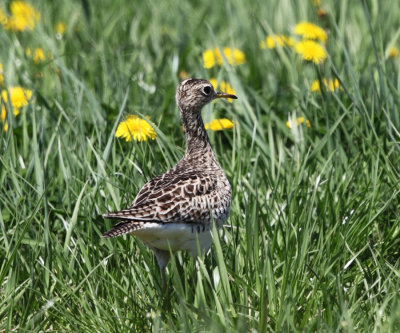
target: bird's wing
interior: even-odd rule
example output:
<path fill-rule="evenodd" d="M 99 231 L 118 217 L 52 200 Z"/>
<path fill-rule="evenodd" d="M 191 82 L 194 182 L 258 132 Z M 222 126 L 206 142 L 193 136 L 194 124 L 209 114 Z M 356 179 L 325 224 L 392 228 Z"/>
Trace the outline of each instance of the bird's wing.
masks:
<path fill-rule="evenodd" d="M 172 222 L 193 223 L 200 223 L 205 220 L 209 219 L 210 212 L 214 207 L 216 203 L 212 199 L 212 195 L 218 185 L 218 181 L 210 175 L 195 171 L 186 171 L 184 172 L 168 172 L 153 179 L 144 185 L 133 202 L 130 208 L 115 212 L 104 214 L 104 218 L 115 218 L 120 219 L 126 222 L 133 221 L 144 223 L 149 222 L 155 222 L 168 223 Z"/>

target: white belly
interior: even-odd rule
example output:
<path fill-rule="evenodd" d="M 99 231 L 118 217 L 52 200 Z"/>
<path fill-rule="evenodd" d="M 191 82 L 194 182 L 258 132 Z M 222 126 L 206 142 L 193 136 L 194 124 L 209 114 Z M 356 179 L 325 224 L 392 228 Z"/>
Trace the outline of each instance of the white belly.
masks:
<path fill-rule="evenodd" d="M 147 244 L 154 248 L 167 251 L 170 249 L 174 252 L 179 251 L 189 251 L 192 256 L 197 256 L 198 252 L 197 243 L 199 246 L 201 251 L 205 251 L 209 249 L 212 241 L 211 229 L 206 227 L 204 231 L 202 226 L 193 225 L 181 223 L 167 223 L 163 224 L 159 223 L 146 223 L 146 227 L 131 233 L 133 235 L 137 237 Z"/>

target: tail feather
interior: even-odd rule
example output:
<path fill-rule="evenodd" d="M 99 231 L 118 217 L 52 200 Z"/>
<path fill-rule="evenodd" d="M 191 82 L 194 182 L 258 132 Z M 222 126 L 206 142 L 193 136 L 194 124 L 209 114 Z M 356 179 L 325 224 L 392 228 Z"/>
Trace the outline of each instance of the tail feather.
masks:
<path fill-rule="evenodd" d="M 123 211 L 119 211 L 115 212 L 111 212 L 103 214 L 103 218 L 112 219 L 122 219 L 127 215 L 123 213 L 125 212 Z"/>
<path fill-rule="evenodd" d="M 143 224 L 142 222 L 124 221 L 118 223 L 108 231 L 103 234 L 102 237 L 105 238 L 111 238 L 119 236 L 119 235 L 128 234 L 134 231 L 142 228 Z"/>
<path fill-rule="evenodd" d="M 103 218 L 112 219 L 117 219 L 129 221 L 148 221 L 154 219 L 154 218 L 153 214 L 149 214 L 144 212 L 142 208 L 142 210 L 130 209 L 124 209 L 126 210 L 122 210 L 114 212 L 110 212 L 103 214 Z"/>

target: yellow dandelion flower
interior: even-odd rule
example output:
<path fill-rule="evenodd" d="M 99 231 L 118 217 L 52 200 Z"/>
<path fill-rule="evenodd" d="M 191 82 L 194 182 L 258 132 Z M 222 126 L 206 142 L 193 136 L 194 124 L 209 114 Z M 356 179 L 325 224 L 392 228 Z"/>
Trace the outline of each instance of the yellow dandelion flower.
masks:
<path fill-rule="evenodd" d="M 6 132 L 7 132 L 8 128 L 9 127 L 7 122 L 5 122 L 6 116 L 6 109 L 4 105 L 1 106 L 0 115 L 0 121 L 5 124 L 3 126 L 3 131 Z M 18 109 L 15 111 L 19 112 Z"/>
<path fill-rule="evenodd" d="M 8 100 L 8 94 L 10 97 L 10 103 L 13 108 L 18 108 L 18 109 L 27 105 L 32 96 L 32 91 L 28 89 L 25 89 L 19 86 L 15 86 L 17 87 L 12 87 L 7 90 L 3 89 L 1 93 L 1 98 L 5 104 Z"/>
<path fill-rule="evenodd" d="M 295 41 L 292 37 L 288 37 L 284 35 L 269 35 L 271 36 L 267 36 L 265 41 L 261 41 L 260 46 L 263 49 L 270 48 L 268 49 L 273 49 L 278 46 L 282 47 L 286 45 L 290 47 L 294 45 Z"/>
<path fill-rule="evenodd" d="M 276 47 L 277 46 L 283 47 L 284 46 L 284 42 L 282 38 L 280 36 L 276 35 L 277 36 L 268 36 L 266 39 L 266 41 L 268 48 L 272 49 Z"/>
<path fill-rule="evenodd" d="M 232 49 L 228 47 L 225 47 L 223 50 L 224 55 L 230 65 L 239 65 L 245 63 L 245 55 L 241 50 L 234 48 L 236 49 Z M 221 63 L 219 64 L 222 64 L 222 60 Z"/>
<path fill-rule="evenodd" d="M 310 87 L 311 92 L 319 92 L 320 90 L 320 84 L 319 80 L 314 80 L 316 81 L 313 81 Z"/>
<path fill-rule="evenodd" d="M 295 34 L 300 35 L 305 39 L 310 40 L 318 40 L 325 43 L 327 39 L 327 35 L 325 31 L 320 27 L 309 22 L 301 22 L 295 26 L 294 31 Z"/>
<path fill-rule="evenodd" d="M 203 58 L 204 68 L 213 68 L 216 64 L 221 65 L 223 64 L 223 59 L 221 54 L 218 48 L 208 49 L 203 52 Z M 231 65 L 239 65 L 245 63 L 245 55 L 242 51 L 238 49 L 233 49 L 226 46 L 223 50 L 223 54 L 227 61 Z"/>
<path fill-rule="evenodd" d="M 333 79 L 335 80 L 330 79 L 328 83 L 326 80 L 327 79 L 324 79 L 324 83 L 328 86 L 330 91 L 334 91 L 339 88 L 339 83 L 338 79 Z"/>
<path fill-rule="evenodd" d="M 398 57 L 400 53 L 399 49 L 397 47 L 393 47 L 389 50 L 388 55 L 389 57 L 393 58 L 393 59 Z"/>
<path fill-rule="evenodd" d="M 204 68 L 211 68 L 215 66 L 215 58 L 214 51 L 210 49 L 208 49 L 203 52 L 203 56 Z"/>
<path fill-rule="evenodd" d="M 5 120 L 6 116 L 6 110 L 4 105 L 2 105 L 0 113 L 0 120 L 3 122 Z"/>
<path fill-rule="evenodd" d="M 46 56 L 43 50 L 39 47 L 34 49 L 32 54 L 32 51 L 29 47 L 25 49 L 25 53 L 27 57 L 32 57 L 34 63 L 37 65 L 39 64 L 46 59 Z M 49 52 L 47 57 L 52 58 L 52 56 Z"/>
<path fill-rule="evenodd" d="M 2 103 L 0 115 L 0 118 L 3 122 L 6 118 L 6 105 L 8 101 L 8 94 L 10 97 L 10 103 L 13 109 L 14 116 L 16 116 L 20 113 L 20 109 L 28 104 L 32 96 L 32 91 L 18 86 L 16 87 L 12 87 L 7 90 L 3 89 L 0 95 Z"/>
<path fill-rule="evenodd" d="M 209 81 L 212 85 L 215 91 L 216 90 L 217 90 L 218 85 L 217 84 L 217 80 L 215 78 L 211 78 L 210 80 L 209 78 Z"/>
<path fill-rule="evenodd" d="M 156 138 L 156 133 L 153 128 L 148 121 L 139 117 L 135 115 L 128 115 L 125 121 L 122 121 L 118 126 L 115 136 L 123 138 L 128 142 L 132 140 L 132 139 L 139 142 L 143 141 L 147 141 L 148 138 L 155 140 Z"/>
<path fill-rule="evenodd" d="M 214 48 L 214 55 L 216 62 L 218 65 L 222 65 L 223 63 L 223 59 L 220 52 L 218 48 Z"/>
<path fill-rule="evenodd" d="M 215 119 L 210 122 L 205 124 L 205 128 L 206 130 L 219 131 L 227 129 L 230 129 L 234 127 L 234 123 L 230 120 L 226 118 L 221 118 L 219 119 Z"/>
<path fill-rule="evenodd" d="M 4 24 L 5 29 L 14 31 L 18 31 L 33 30 L 35 23 L 40 20 L 40 13 L 34 9 L 34 7 L 28 3 L 23 1 L 12 1 L 10 5 L 10 9 L 11 15 L 6 20 Z"/>
<path fill-rule="evenodd" d="M 1 122 L 4 122 L 6 118 L 7 114 L 6 108 L 4 104 L 3 106 L 2 104 L 0 114 L 0 118 Z M 19 108 L 15 108 L 14 106 L 13 111 L 14 117 L 18 116 L 20 112 Z"/>
<path fill-rule="evenodd" d="M 63 36 L 66 30 L 66 24 L 60 21 L 58 22 L 57 22 L 54 28 L 55 28 L 55 32 L 61 36 Z"/>
<path fill-rule="evenodd" d="M 1 86 L 4 82 L 3 70 L 3 66 L 0 62 L 0 84 Z"/>
<path fill-rule="evenodd" d="M 222 81 L 221 81 L 219 85 L 219 89 L 223 92 L 224 92 L 228 94 L 236 95 L 236 93 L 235 91 L 229 83 Z M 230 99 L 228 98 L 227 100 L 232 103 L 232 99 Z"/>
<path fill-rule="evenodd" d="M 41 62 L 45 60 L 45 55 L 42 49 L 40 48 L 36 48 L 34 51 L 33 56 L 33 60 L 35 64 L 39 64 Z"/>
<path fill-rule="evenodd" d="M 295 41 L 292 37 L 288 37 L 283 35 L 281 35 L 281 37 L 286 45 L 290 47 L 293 47 L 295 45 Z"/>
<path fill-rule="evenodd" d="M 215 78 L 212 78 L 208 81 L 213 85 L 214 89 L 215 90 L 219 90 L 222 92 L 228 93 L 229 94 L 236 95 L 236 93 L 235 91 L 230 84 L 224 81 L 221 81 L 219 84 Z M 232 103 L 232 99 L 228 99 L 230 98 L 226 99 L 231 103 Z"/>
<path fill-rule="evenodd" d="M 324 78 L 323 81 L 326 91 L 331 92 L 333 92 L 339 88 L 339 83 L 338 79 L 333 79 L 326 80 L 328 79 Z M 313 92 L 320 92 L 321 88 L 320 87 L 320 81 L 318 80 L 314 80 L 316 81 L 313 81 L 310 87 L 310 91 Z"/>
<path fill-rule="evenodd" d="M 305 123 L 308 128 L 312 127 L 310 121 L 306 119 L 302 116 L 297 118 L 296 119 L 295 121 L 290 120 L 286 122 L 286 126 L 290 129 L 295 126 L 297 126 L 301 124 Z"/>
<path fill-rule="evenodd" d="M 327 56 L 325 49 L 319 44 L 313 41 L 309 40 L 304 40 L 295 44 L 295 48 L 296 52 L 300 54 L 304 60 L 313 62 L 316 64 L 320 64 L 324 62 Z"/>

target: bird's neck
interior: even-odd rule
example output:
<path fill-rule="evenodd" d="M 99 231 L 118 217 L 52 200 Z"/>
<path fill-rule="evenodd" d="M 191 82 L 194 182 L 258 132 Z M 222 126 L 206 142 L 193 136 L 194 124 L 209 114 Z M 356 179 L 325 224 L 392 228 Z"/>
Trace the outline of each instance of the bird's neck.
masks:
<path fill-rule="evenodd" d="M 210 143 L 209 138 L 205 129 L 203 121 L 201 115 L 201 109 L 197 110 L 193 110 L 187 111 L 180 109 L 180 113 L 182 122 L 184 129 L 186 141 L 186 150 L 185 157 L 193 156 L 192 157 L 199 155 L 200 156 L 206 154 L 210 154 L 214 156 Z"/>

